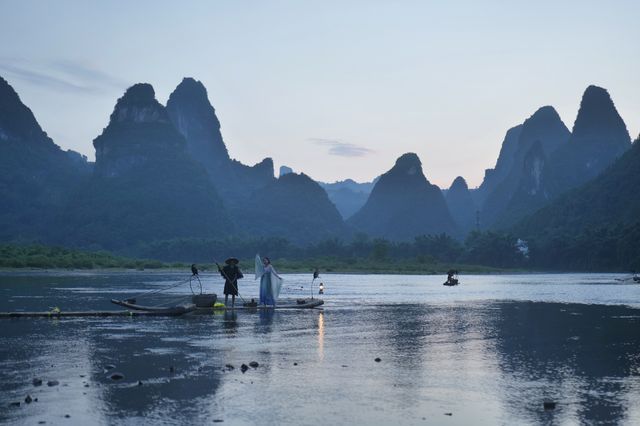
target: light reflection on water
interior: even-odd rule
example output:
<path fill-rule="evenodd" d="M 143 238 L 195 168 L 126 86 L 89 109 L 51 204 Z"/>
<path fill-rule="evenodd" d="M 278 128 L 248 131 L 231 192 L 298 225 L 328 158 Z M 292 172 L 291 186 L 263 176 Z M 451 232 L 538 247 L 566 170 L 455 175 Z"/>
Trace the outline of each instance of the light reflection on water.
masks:
<path fill-rule="evenodd" d="M 622 275 L 553 275 L 462 276 L 462 285 L 452 289 L 441 286 L 442 277 L 337 275 L 324 275 L 326 309 L 308 311 L 236 312 L 168 318 L 17 319 L 0 321 L 0 421 L 11 423 L 84 424 L 182 423 L 195 424 L 224 420 L 225 424 L 362 424 L 516 424 L 559 423 L 640 424 L 637 402 L 640 396 L 640 286 L 615 280 Z M 64 310 L 89 309 L 118 309 L 108 302 L 116 294 L 135 294 L 183 279 L 182 275 L 166 273 L 56 274 L 7 274 L 0 277 L 0 310 L 45 310 L 54 305 Z M 287 275 L 282 297 L 294 298 L 308 295 L 308 275 Z M 239 288 L 245 298 L 257 296 L 257 283 L 246 279 Z M 169 296 L 155 296 L 152 302 L 189 295 L 188 288 L 173 289 Z M 220 291 L 223 284 L 211 275 L 205 279 L 207 288 Z M 28 393 L 39 401 L 10 408 L 10 402 L 23 400 Z M 546 412 L 541 405 L 544 400 L 558 401 L 557 409 Z M 257 360 L 259 367 L 242 373 L 239 365 Z M 126 379 L 116 383 L 107 377 L 115 370 L 124 374 Z M 35 376 L 44 379 L 45 385 L 35 388 L 30 382 Z M 46 387 L 46 380 L 60 380 L 59 386 Z"/>

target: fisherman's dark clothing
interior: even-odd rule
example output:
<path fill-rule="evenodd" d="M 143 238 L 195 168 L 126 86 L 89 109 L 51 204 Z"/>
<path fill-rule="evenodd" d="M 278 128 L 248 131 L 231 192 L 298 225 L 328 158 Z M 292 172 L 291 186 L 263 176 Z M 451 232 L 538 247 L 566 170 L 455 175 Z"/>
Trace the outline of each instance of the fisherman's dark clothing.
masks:
<path fill-rule="evenodd" d="M 237 296 L 238 294 L 237 286 L 238 286 L 237 280 L 243 278 L 243 275 L 240 269 L 235 265 L 225 265 L 222 269 L 221 274 L 225 279 L 224 292 L 222 292 L 226 295 L 230 295 Z"/>

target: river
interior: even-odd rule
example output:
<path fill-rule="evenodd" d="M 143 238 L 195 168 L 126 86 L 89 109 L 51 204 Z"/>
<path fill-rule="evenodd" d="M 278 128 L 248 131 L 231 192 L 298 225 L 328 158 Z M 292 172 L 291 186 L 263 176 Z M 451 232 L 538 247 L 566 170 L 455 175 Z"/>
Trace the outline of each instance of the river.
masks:
<path fill-rule="evenodd" d="M 640 424 L 640 286 L 621 274 L 568 274 L 460 275 L 461 286 L 445 288 L 442 276 L 356 275 L 328 274 L 320 277 L 325 286 L 324 309 L 250 312 L 243 311 L 204 315 L 190 314 L 180 317 L 28 318 L 0 319 L 0 422 L 11 424 L 213 424 L 432 424 L 454 425 L 509 424 Z M 0 311 L 93 310 L 119 310 L 109 299 L 130 297 L 186 279 L 183 272 L 0 272 Z M 286 274 L 281 300 L 310 296 L 310 274 Z M 138 303 L 152 304 L 190 297 L 189 284 L 138 299 Z M 258 286 L 249 274 L 239 285 L 244 299 L 257 298 Z M 215 274 L 202 274 L 204 291 L 222 292 L 222 280 Z M 240 366 L 254 361 L 259 364 L 243 373 Z M 556 403 L 555 409 L 544 409 L 544 401 Z M 116 371 L 125 377 L 116 381 L 109 377 Z M 44 380 L 41 386 L 33 385 L 33 378 Z M 26 395 L 38 401 L 25 403 Z"/>

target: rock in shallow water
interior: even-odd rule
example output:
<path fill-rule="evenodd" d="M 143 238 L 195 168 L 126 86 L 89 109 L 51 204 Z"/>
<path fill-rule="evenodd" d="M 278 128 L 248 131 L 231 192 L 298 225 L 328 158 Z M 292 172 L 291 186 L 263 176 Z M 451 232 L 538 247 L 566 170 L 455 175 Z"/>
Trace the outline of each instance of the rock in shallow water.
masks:
<path fill-rule="evenodd" d="M 59 385 L 59 381 L 55 380 L 51 380 L 47 382 L 47 385 L 50 387 Z"/>
<path fill-rule="evenodd" d="M 381 362 L 381 358 L 378 357 L 373 360 L 376 362 Z"/>
<path fill-rule="evenodd" d="M 245 364 L 242 364 L 241 366 L 241 370 L 243 374 L 250 368 Z"/>
<path fill-rule="evenodd" d="M 125 379 L 124 378 L 124 374 L 117 372 L 113 372 L 109 377 L 110 379 L 118 381 L 117 380 Z"/>
<path fill-rule="evenodd" d="M 34 378 L 32 382 L 33 385 L 36 386 L 41 386 L 43 382 L 42 379 L 38 378 Z"/>
<path fill-rule="evenodd" d="M 259 365 L 259 363 L 255 361 L 253 361 L 249 363 L 249 366 L 253 368 L 257 368 Z"/>
<path fill-rule="evenodd" d="M 546 401 L 542 403 L 545 410 L 552 410 L 556 408 L 556 402 L 550 401 Z"/>
<path fill-rule="evenodd" d="M 33 400 L 30 395 L 27 395 L 25 399 L 25 403 L 30 404 Z"/>

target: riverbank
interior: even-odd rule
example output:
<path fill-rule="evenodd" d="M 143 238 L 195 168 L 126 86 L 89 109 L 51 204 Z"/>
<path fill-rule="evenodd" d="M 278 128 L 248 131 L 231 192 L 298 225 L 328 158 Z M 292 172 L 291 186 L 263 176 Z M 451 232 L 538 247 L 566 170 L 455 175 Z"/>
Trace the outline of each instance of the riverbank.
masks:
<path fill-rule="evenodd" d="M 0 270 L 12 271 L 39 270 L 124 270 L 137 270 L 190 271 L 190 264 L 181 262 L 166 262 L 150 259 L 135 259 L 118 256 L 103 251 L 93 252 L 57 247 L 41 246 L 36 245 L 32 246 L 2 245 L 0 249 Z M 283 273 L 302 273 L 311 272 L 317 268 L 324 273 L 406 274 L 444 274 L 452 268 L 464 273 L 486 273 L 517 272 L 519 271 L 496 268 L 479 265 L 445 264 L 412 258 L 406 259 L 384 259 L 319 257 L 307 259 L 273 259 L 277 270 Z M 242 259 L 239 265 L 247 271 L 253 270 L 254 259 Z M 214 263 L 198 264 L 200 271 L 217 271 Z"/>

